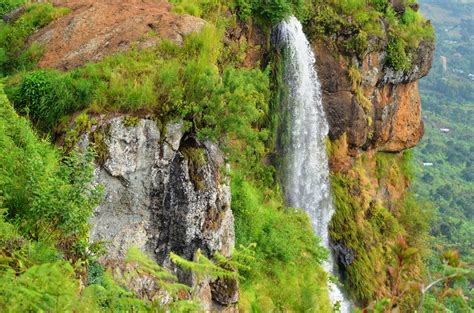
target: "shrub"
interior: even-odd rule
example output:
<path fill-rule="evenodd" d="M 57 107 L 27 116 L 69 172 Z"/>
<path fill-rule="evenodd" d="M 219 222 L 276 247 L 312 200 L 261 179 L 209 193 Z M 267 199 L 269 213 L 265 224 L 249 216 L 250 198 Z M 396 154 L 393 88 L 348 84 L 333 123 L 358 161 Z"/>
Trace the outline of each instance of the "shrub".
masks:
<path fill-rule="evenodd" d="M 47 143 L 38 139 L 26 120 L 17 116 L 13 109 L 7 101 L 2 92 L 0 98 L 0 148 L 3 152 L 0 156 L 0 184 L 2 207 L 6 207 L 9 218 L 22 220 L 21 229 L 28 233 L 40 236 L 45 228 L 51 231 L 58 230 L 65 236 L 76 235 L 84 235 L 87 228 L 87 223 L 93 208 L 97 205 L 101 192 L 89 185 L 92 178 L 91 157 L 83 158 L 73 154 L 69 157 L 62 161 L 58 152 Z"/>
<path fill-rule="evenodd" d="M 26 2 L 26 0 L 2 0 L 2 2 L 0 2 L 0 17 L 1 17 L 8 13 L 12 11 Z"/>
<path fill-rule="evenodd" d="M 385 61 L 387 65 L 395 70 L 408 71 L 411 67 L 411 61 L 405 50 L 405 44 L 401 39 L 396 37 L 392 37 L 389 41 L 387 48 L 387 55 Z"/>
<path fill-rule="evenodd" d="M 362 57 L 367 50 L 368 48 L 368 41 L 367 34 L 366 32 L 361 30 L 358 34 L 354 36 L 349 40 L 347 42 L 345 45 L 346 50 L 348 54 L 354 54 L 360 57 Z"/>
<path fill-rule="evenodd" d="M 418 20 L 418 17 L 417 12 L 414 11 L 410 8 L 406 8 L 401 18 L 401 22 L 404 24 L 408 25 L 414 23 Z"/>
<path fill-rule="evenodd" d="M 384 13 L 387 7 L 388 7 L 389 3 L 387 0 L 370 0 L 370 4 L 378 11 Z"/>
<path fill-rule="evenodd" d="M 338 7 L 341 9 L 342 13 L 347 15 L 351 15 L 357 11 L 360 10 L 365 7 L 367 1 L 363 0 L 338 0 L 337 3 Z"/>
<path fill-rule="evenodd" d="M 64 115 L 81 109 L 82 105 L 79 101 L 86 102 L 89 97 L 85 95 L 86 91 L 80 87 L 78 93 L 74 85 L 74 81 L 70 75 L 66 75 L 52 70 L 39 70 L 26 75 L 17 91 L 17 93 L 14 97 L 16 106 L 20 111 L 30 114 L 31 117 L 41 125 L 49 128 L 55 126 L 60 119 Z"/>
<path fill-rule="evenodd" d="M 215 19 L 219 13 L 219 11 L 223 5 L 224 2 L 220 0 L 171 0 L 170 2 L 174 4 L 173 11 L 177 13 L 183 14 L 184 13 L 204 18 L 205 20 Z"/>
<path fill-rule="evenodd" d="M 283 209 L 283 199 L 278 193 L 244 177 L 241 173 L 234 170 L 232 174 L 232 209 L 235 216 L 237 243 L 246 246 L 252 243 L 256 244 L 254 260 L 250 262 L 248 270 L 242 273 L 246 279 L 242 283 L 241 308 L 246 311 L 256 307 L 263 312 L 272 311 L 309 311 L 324 312 L 330 310 L 330 305 L 327 299 L 326 276 L 321 267 L 321 262 L 327 255 L 327 251 L 319 246 L 319 242 L 313 231 L 307 215 L 303 210 Z"/>
<path fill-rule="evenodd" d="M 263 0 L 265 1 L 257 0 L 236 0 L 236 6 L 238 10 L 239 17 L 244 20 L 251 18 L 255 18 L 258 23 L 265 26 L 272 26 L 278 23 L 293 14 L 294 14 L 303 21 L 308 15 L 308 9 L 310 1 L 302 0 Z"/>

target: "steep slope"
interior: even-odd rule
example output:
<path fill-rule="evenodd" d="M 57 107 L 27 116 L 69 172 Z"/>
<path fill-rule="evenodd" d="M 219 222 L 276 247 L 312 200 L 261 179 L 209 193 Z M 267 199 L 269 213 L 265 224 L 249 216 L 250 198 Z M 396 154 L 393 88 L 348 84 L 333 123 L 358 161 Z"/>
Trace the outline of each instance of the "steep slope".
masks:
<path fill-rule="evenodd" d="M 306 24 L 307 32 L 313 35 L 313 42 L 317 57 L 318 73 L 321 79 L 325 109 L 329 121 L 330 155 L 330 164 L 336 212 L 330 228 L 333 250 L 337 254 L 342 279 L 351 295 L 365 305 L 376 299 L 389 298 L 391 308 L 399 307 L 403 311 L 410 311 L 417 302 L 418 293 L 401 291 L 409 284 L 423 281 L 423 257 L 428 226 L 428 217 L 422 208 L 417 208 L 408 191 L 412 176 L 409 152 L 403 151 L 416 145 L 422 137 L 424 130 L 421 114 L 421 104 L 417 81 L 427 74 L 430 69 L 434 50 L 434 37 L 430 24 L 417 15 L 418 6 L 392 1 L 379 7 L 346 7 L 341 4 L 331 9 L 321 6 L 315 8 L 315 20 L 310 19 Z M 418 252 L 408 260 L 409 266 L 396 262 L 401 246 Z M 418 23 L 419 30 L 405 33 L 404 28 L 411 28 Z M 401 286 L 396 281 L 400 274 L 405 278 Z M 418 16 L 407 23 L 407 14 Z M 404 60 L 405 64 L 401 66 L 403 55 L 410 56 Z M 326 21 L 330 15 L 332 23 Z"/>

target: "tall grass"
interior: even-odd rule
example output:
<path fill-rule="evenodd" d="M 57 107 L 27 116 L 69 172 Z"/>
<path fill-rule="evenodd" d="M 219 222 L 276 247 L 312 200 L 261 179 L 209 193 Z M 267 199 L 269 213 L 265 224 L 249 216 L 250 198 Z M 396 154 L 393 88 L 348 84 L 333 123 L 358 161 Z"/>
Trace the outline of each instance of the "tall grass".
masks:
<path fill-rule="evenodd" d="M 62 8 L 55 8 L 49 3 L 35 3 L 27 6 L 24 14 L 16 21 L 12 24 L 5 24 L 0 20 L 0 76 L 4 76 L 18 70 L 31 69 L 38 60 L 41 55 L 41 49 L 37 44 L 27 48 L 26 43 L 27 38 L 36 30 L 48 24 L 55 19 L 68 13 L 68 9 Z M 19 3 L 15 1 L 15 5 Z M 12 7 L 8 5 L 4 7 Z"/>

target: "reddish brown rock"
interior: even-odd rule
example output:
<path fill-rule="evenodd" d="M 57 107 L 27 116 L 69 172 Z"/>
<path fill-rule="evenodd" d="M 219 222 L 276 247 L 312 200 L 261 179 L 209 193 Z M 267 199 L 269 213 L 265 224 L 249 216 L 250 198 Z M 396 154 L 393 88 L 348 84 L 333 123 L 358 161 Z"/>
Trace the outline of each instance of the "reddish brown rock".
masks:
<path fill-rule="evenodd" d="M 423 123 L 421 119 L 421 102 L 418 89 L 418 82 L 411 82 L 406 84 L 402 84 L 395 86 L 386 85 L 377 91 L 377 107 L 376 120 L 377 144 L 378 150 L 390 152 L 395 152 L 414 147 L 419 141 L 423 135 L 424 131 Z"/>
<path fill-rule="evenodd" d="M 184 35 L 201 30 L 205 23 L 202 19 L 187 15 L 179 15 L 171 12 L 171 5 L 165 0 L 145 0 L 111 1 L 103 0 L 99 1 L 85 0 L 58 0 L 53 3 L 58 6 L 68 7 L 72 10 L 69 14 L 55 21 L 35 34 L 29 41 L 44 44 L 45 52 L 39 63 L 39 67 L 51 67 L 66 70 L 80 66 L 86 63 L 100 60 L 106 56 L 128 50 L 134 43 L 140 48 L 156 45 L 163 37 L 181 44 Z"/>
<path fill-rule="evenodd" d="M 345 60 L 336 53 L 325 46 L 323 42 L 315 42 L 314 47 L 317 57 L 318 74 L 321 82 L 324 106 L 330 128 L 329 137 L 334 141 L 346 133 L 348 146 L 351 151 L 359 149 L 397 152 L 415 146 L 423 135 L 423 124 L 421 120 L 421 104 L 417 81 L 428 73 L 431 66 L 433 51 L 432 42 L 422 42 L 415 55 L 412 68 L 408 72 L 396 71 L 386 67 L 383 61 L 386 53 L 382 50 L 369 53 L 360 60 L 353 58 L 351 62 L 360 72 L 360 85 L 354 89 L 349 74 L 349 66 Z M 369 104 L 362 104 L 361 93 Z M 359 88 L 359 96 L 355 90 Z"/>

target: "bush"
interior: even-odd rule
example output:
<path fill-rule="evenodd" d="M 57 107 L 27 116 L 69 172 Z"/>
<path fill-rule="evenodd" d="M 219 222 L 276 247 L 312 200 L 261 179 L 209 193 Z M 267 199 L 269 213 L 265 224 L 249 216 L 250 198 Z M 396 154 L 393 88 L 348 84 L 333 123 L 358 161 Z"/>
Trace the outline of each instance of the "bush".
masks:
<path fill-rule="evenodd" d="M 39 70 L 26 75 L 13 97 L 18 110 L 28 114 L 40 125 L 49 128 L 55 126 L 60 119 L 66 114 L 74 112 L 80 109 L 89 101 L 90 97 L 89 88 L 92 86 L 87 86 L 81 82 L 75 87 L 76 81 L 69 75 L 51 70 Z"/>
<path fill-rule="evenodd" d="M 236 6 L 238 10 L 238 14 L 241 19 L 246 20 L 249 18 L 254 18 L 259 24 L 270 27 L 280 22 L 291 15 L 296 15 L 300 20 L 304 20 L 307 16 L 309 12 L 310 1 L 302 0 L 263 0 L 265 1 L 257 0 L 236 0 Z"/>
<path fill-rule="evenodd" d="M 73 154 L 62 162 L 59 153 L 46 142 L 39 140 L 31 129 L 29 123 L 23 118 L 18 117 L 0 89 L 0 149 L 1 153 L 0 158 L 0 205 L 7 209 L 8 218 L 22 220 L 21 229 L 26 232 L 37 236 L 44 235 L 43 230 L 48 229 L 51 234 L 55 229 L 65 236 L 76 235 L 84 235 L 87 228 L 87 223 L 93 208 L 97 205 L 100 195 L 100 191 L 90 186 L 92 175 L 91 156 L 85 159 Z"/>
<path fill-rule="evenodd" d="M 12 11 L 26 2 L 26 0 L 2 0 L 2 2 L 0 2 L 0 17 L 1 17 L 8 13 Z"/>
<path fill-rule="evenodd" d="M 326 280 L 326 275 L 321 267 L 321 262 L 327 255 L 327 251 L 319 245 L 319 241 L 313 231 L 307 215 L 303 210 L 283 209 L 283 200 L 278 193 L 244 177 L 241 173 L 234 170 L 232 174 L 232 209 L 235 216 L 237 243 L 246 246 L 252 243 L 256 243 L 255 258 L 250 264 L 250 268 L 241 274 L 247 279 L 243 281 L 242 290 L 241 307 L 245 312 L 257 307 L 261 312 L 278 311 L 302 311 L 323 312 L 330 311 L 330 305 L 327 297 Z"/>
<path fill-rule="evenodd" d="M 388 0 L 370 0 L 370 4 L 378 11 L 384 13 L 389 4 Z"/>
<path fill-rule="evenodd" d="M 392 37 L 389 41 L 387 48 L 387 55 L 385 61 L 387 65 L 395 70 L 399 71 L 408 71 L 411 67 L 411 59 L 407 54 L 405 50 L 405 44 L 401 39 L 396 37 Z"/>
<path fill-rule="evenodd" d="M 416 22 L 418 19 L 418 17 L 417 12 L 413 11 L 411 8 L 406 8 L 401 18 L 401 22 L 406 25 L 409 25 Z"/>
<path fill-rule="evenodd" d="M 174 4 L 173 11 L 177 13 L 183 14 L 184 13 L 203 18 L 207 20 L 213 20 L 217 19 L 220 10 L 226 10 L 223 7 L 224 2 L 220 0 L 171 0 L 170 2 Z"/>

